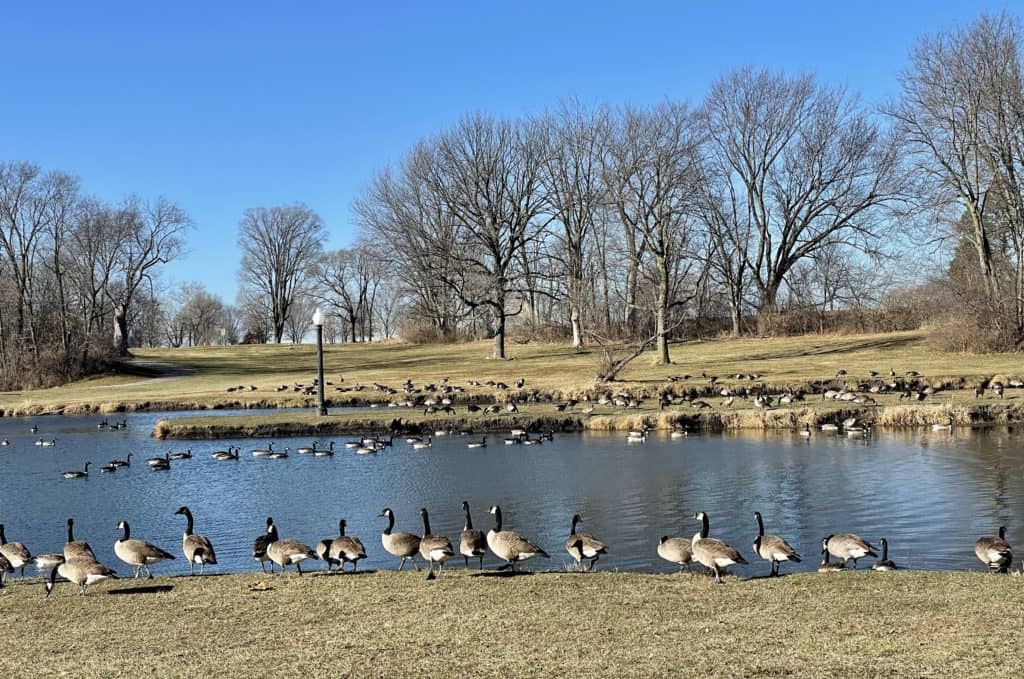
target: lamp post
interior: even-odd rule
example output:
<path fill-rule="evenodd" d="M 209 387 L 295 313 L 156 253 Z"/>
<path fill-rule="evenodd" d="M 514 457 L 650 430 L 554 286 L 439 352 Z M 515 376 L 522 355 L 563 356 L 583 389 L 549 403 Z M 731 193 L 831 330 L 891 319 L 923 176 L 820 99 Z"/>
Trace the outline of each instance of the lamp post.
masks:
<path fill-rule="evenodd" d="M 317 382 L 318 392 L 318 415 L 323 416 L 328 415 L 325 403 L 324 388 L 323 340 L 323 329 L 324 315 L 318 306 L 313 314 L 312 321 L 316 331 L 317 359 L 318 378 Z"/>

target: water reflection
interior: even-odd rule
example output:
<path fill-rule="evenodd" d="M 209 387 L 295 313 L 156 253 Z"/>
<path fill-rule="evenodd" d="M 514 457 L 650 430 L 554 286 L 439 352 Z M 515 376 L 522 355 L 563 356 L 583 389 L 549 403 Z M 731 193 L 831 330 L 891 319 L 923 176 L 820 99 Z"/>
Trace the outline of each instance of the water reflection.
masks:
<path fill-rule="evenodd" d="M 12 444 L 0 449 L 0 516 L 10 539 L 24 541 L 34 553 L 61 551 L 66 517 L 74 515 L 80 538 L 89 540 L 100 558 L 113 565 L 117 521 L 128 519 L 135 534 L 178 554 L 184 520 L 172 512 L 185 503 L 195 512 L 197 530 L 214 540 L 222 570 L 251 570 L 250 545 L 272 515 L 284 537 L 296 537 L 311 544 L 336 532 L 338 518 L 348 518 L 349 533 L 361 536 L 368 549 L 367 568 L 395 567 L 378 540 L 385 521 L 376 516 L 385 505 L 395 510 L 398 530 L 420 532 L 419 507 L 429 507 L 433 529 L 455 538 L 462 526 L 461 499 L 470 500 L 477 528 L 489 529 L 488 505 L 502 504 L 507 526 L 535 538 L 554 558 L 538 566 L 556 568 L 570 562 L 562 547 L 573 512 L 583 515 L 585 529 L 610 545 L 600 567 L 630 570 L 672 570 L 655 552 L 660 535 L 691 537 L 700 528 L 692 518 L 699 509 L 710 514 L 713 534 L 728 540 L 753 562 L 754 510 L 763 512 L 767 531 L 784 535 L 806 558 L 800 568 L 814 568 L 824 534 L 853 531 L 874 542 L 887 536 L 893 560 L 917 568 L 982 568 L 973 555 L 973 540 L 1006 524 L 1011 544 L 1024 542 L 1021 495 L 1024 488 L 1024 436 L 1012 429 L 880 432 L 865 440 L 817 433 L 808 440 L 789 432 L 735 432 L 676 440 L 656 433 L 643 445 L 626 445 L 622 436 L 592 433 L 557 436 L 554 443 L 537 446 L 504 446 L 500 436 L 490 437 L 487 449 L 467 449 L 465 437 L 436 437 L 432 448 L 421 452 L 401 442 L 381 454 L 360 456 L 342 448 L 331 458 L 296 455 L 293 450 L 310 439 L 278 440 L 275 449 L 293 448 L 289 460 L 254 459 L 248 452 L 267 441 L 161 442 L 148 436 L 159 414 L 127 415 L 127 430 L 97 431 L 98 417 L 11 418 L 0 420 L 0 435 Z M 151 472 L 143 459 L 190 445 L 195 459 L 173 463 L 170 472 Z M 240 461 L 216 462 L 209 454 L 232 443 L 243 447 Z M 88 480 L 63 480 L 61 471 L 80 468 L 87 458 L 95 464 Z M 101 475 L 97 466 L 126 456 L 134 452 L 132 467 Z M 39 436 L 58 439 L 53 449 L 31 445 Z M 767 563 L 754 563 L 739 573 L 767 573 Z M 157 570 L 184 570 L 180 561 Z"/>

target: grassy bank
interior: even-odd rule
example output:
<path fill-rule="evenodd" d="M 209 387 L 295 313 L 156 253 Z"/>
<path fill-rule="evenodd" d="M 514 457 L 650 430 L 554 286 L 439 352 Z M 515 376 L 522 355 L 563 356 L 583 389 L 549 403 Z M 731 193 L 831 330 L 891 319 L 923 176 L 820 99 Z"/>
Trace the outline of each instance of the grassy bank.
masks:
<path fill-rule="evenodd" d="M 512 578 L 475 576 L 453 571 L 430 583 L 417 573 L 380 572 L 375 574 L 322 577 L 243 575 L 102 583 L 83 598 L 73 595 L 71 585 L 59 585 L 50 601 L 44 601 L 42 584 L 12 584 L 0 598 L 6 626 L 18 633 L 0 635 L 0 670 L 6 675 L 44 672 L 52 675 L 273 676 L 700 676 L 1018 676 L 1024 661 L 1020 648 L 1024 635 L 1017 617 L 1024 600 L 1019 579 L 967 573 L 847 573 L 829 576 L 802 574 L 771 580 L 728 581 L 721 587 L 700 575 L 542 574 Z M 274 589 L 254 593 L 247 588 L 262 578 Z"/>
<path fill-rule="evenodd" d="M 484 432 L 505 432 L 518 427 L 534 432 L 559 431 L 625 431 L 645 427 L 655 430 L 685 429 L 695 431 L 798 429 L 807 426 L 814 428 L 825 422 L 838 422 L 852 416 L 880 427 L 907 427 L 946 423 L 951 416 L 958 425 L 1010 424 L 1024 421 L 1024 406 L 1016 403 L 973 403 L 947 399 L 930 404 L 871 406 L 857 406 L 818 400 L 766 410 L 717 407 L 696 413 L 692 408 L 671 407 L 661 410 L 656 405 L 646 404 L 636 409 L 597 407 L 593 414 L 582 414 L 578 408 L 559 413 L 553 404 L 521 405 L 519 413 L 488 416 L 466 413 L 462 408 L 456 416 L 424 415 L 422 410 L 403 408 L 382 408 L 371 410 L 335 412 L 323 418 L 312 412 L 286 412 L 255 415 L 185 416 L 160 419 L 154 429 L 153 436 L 163 439 L 197 439 L 388 434 L 395 419 L 400 420 L 399 433 L 429 433 L 437 431 Z"/>
<path fill-rule="evenodd" d="M 651 396 L 667 386 L 712 390 L 702 374 L 719 376 L 719 385 L 750 386 L 750 380 L 734 380 L 730 375 L 758 373 L 757 383 L 772 389 L 804 386 L 808 381 L 832 379 L 840 368 L 848 372 L 847 380 L 865 379 L 871 370 L 887 375 L 890 368 L 900 373 L 917 370 L 935 385 L 959 389 L 954 399 L 972 399 L 971 388 L 982 379 L 998 375 L 1019 376 L 1019 355 L 942 354 L 929 350 L 922 333 L 909 332 L 878 335 L 721 340 L 680 343 L 672 346 L 673 365 L 653 366 L 651 353 L 637 358 L 610 389 Z M 0 393 L 0 408 L 6 415 L 226 408 L 311 407 L 314 399 L 290 389 L 296 383 L 309 385 L 314 375 L 315 348 L 308 344 L 136 350 L 140 370 L 127 365 L 121 373 L 100 376 L 52 389 Z M 526 381 L 525 388 L 562 399 L 594 392 L 601 356 L 597 349 L 573 350 L 565 345 L 544 344 L 510 345 L 511 361 L 489 360 L 490 342 L 460 344 L 415 346 L 406 344 L 340 345 L 326 347 L 327 398 L 336 406 L 388 401 L 394 397 L 370 388 L 375 382 L 399 389 L 407 378 L 420 385 L 448 378 L 450 383 L 466 386 L 469 380 L 504 382 L 511 385 L 520 377 Z M 461 400 L 504 400 L 509 393 L 487 386 L 468 388 Z M 150 367 L 162 363 L 175 369 L 165 377 Z M 667 378 L 691 374 L 691 379 L 669 383 Z"/>

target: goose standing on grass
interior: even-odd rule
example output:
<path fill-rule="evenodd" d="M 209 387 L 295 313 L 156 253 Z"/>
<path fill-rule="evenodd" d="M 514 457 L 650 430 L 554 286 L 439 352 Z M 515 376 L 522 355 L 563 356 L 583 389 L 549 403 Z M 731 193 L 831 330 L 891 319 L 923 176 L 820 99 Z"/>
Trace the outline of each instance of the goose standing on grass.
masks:
<path fill-rule="evenodd" d="M 831 555 L 843 560 L 846 566 L 852 561 L 854 570 L 857 564 L 857 560 L 866 556 L 876 556 L 875 547 L 855 534 L 835 534 L 825 537 L 823 543 L 825 548 Z"/>
<path fill-rule="evenodd" d="M 300 541 L 292 539 L 284 540 L 279 539 L 277 530 L 271 519 L 269 524 L 268 531 L 270 538 L 266 553 L 271 561 L 281 567 L 281 575 L 285 572 L 287 565 L 294 565 L 300 576 L 302 575 L 301 566 L 302 562 L 309 559 L 317 560 L 318 556 L 314 550 Z M 273 573 L 273 564 L 271 568 Z"/>
<path fill-rule="evenodd" d="M 658 556 L 664 560 L 680 565 L 680 571 L 684 565 L 689 570 L 693 559 L 692 544 L 690 538 L 662 536 L 657 549 Z"/>
<path fill-rule="evenodd" d="M 270 560 L 266 550 L 272 540 L 277 538 L 272 536 L 272 530 L 275 537 L 276 535 L 276 528 L 274 527 L 272 517 L 266 518 L 266 529 L 264 533 L 257 537 L 254 541 L 252 552 L 253 558 L 260 563 L 262 572 L 266 572 L 266 562 Z"/>
<path fill-rule="evenodd" d="M 980 537 L 975 543 L 975 552 L 977 556 L 988 568 L 992 573 L 1007 573 L 1013 561 L 1012 548 L 1005 539 L 1005 526 L 1000 526 L 997 536 Z"/>
<path fill-rule="evenodd" d="M 713 571 L 715 583 L 722 584 L 721 573 L 733 565 L 748 563 L 741 554 L 722 540 L 708 537 L 709 533 L 709 519 L 705 512 L 698 512 L 694 518 L 702 523 L 701 531 L 695 535 L 691 541 L 693 555 L 696 560 Z"/>
<path fill-rule="evenodd" d="M 886 538 L 881 538 L 882 556 L 880 560 L 874 563 L 871 567 L 872 570 L 877 571 L 890 571 L 897 570 L 896 564 L 888 558 L 888 544 Z"/>
<path fill-rule="evenodd" d="M 578 523 L 583 523 L 579 514 L 574 514 L 571 521 L 570 533 L 565 543 L 566 550 L 579 566 L 585 558 L 590 561 L 586 571 L 592 570 L 602 554 L 607 554 L 606 545 L 587 533 L 577 533 L 576 528 Z"/>
<path fill-rule="evenodd" d="M 205 565 L 210 564 L 217 565 L 217 560 L 213 547 L 210 541 L 206 536 L 193 533 L 194 523 L 193 515 L 187 506 L 181 506 L 174 514 L 179 515 L 185 515 L 187 522 L 183 537 L 183 552 L 190 566 L 190 575 L 194 575 L 194 564 L 200 564 L 200 575 L 204 575 Z"/>
<path fill-rule="evenodd" d="M 495 516 L 495 527 L 486 534 L 487 543 L 490 550 L 500 559 L 507 562 L 497 570 L 511 569 L 512 573 L 516 573 L 514 565 L 518 562 L 525 561 L 538 555 L 546 558 L 550 558 L 549 554 L 532 541 L 515 532 L 502 530 L 502 512 L 500 506 L 494 505 L 489 508 L 489 513 Z"/>
<path fill-rule="evenodd" d="M 763 559 L 771 563 L 770 577 L 779 576 L 779 564 L 783 561 L 801 562 L 801 557 L 784 539 L 776 535 L 765 535 L 762 517 L 760 511 L 754 513 L 758 526 L 758 534 L 753 544 L 753 551 Z"/>
<path fill-rule="evenodd" d="M 474 528 L 471 517 L 468 501 L 463 501 L 462 506 L 465 516 L 464 530 L 460 534 L 460 554 L 463 555 L 466 569 L 468 569 L 468 562 L 470 558 L 479 558 L 479 567 L 482 571 L 483 565 L 483 560 L 486 553 L 487 545 L 486 538 L 483 532 Z"/>
<path fill-rule="evenodd" d="M 842 571 L 846 569 L 845 563 L 840 561 L 834 562 L 830 562 L 830 553 L 827 544 L 827 538 L 822 540 L 822 548 L 821 550 L 823 559 L 817 571 L 819 573 L 832 573 Z"/>
<path fill-rule="evenodd" d="M 381 535 L 382 545 L 387 552 L 401 559 L 399 571 L 403 569 L 406 559 L 411 560 L 417 571 L 420 569 L 416 561 L 416 556 L 419 552 L 420 540 L 419 536 L 409 533 L 393 531 L 395 521 L 393 511 L 389 508 L 385 508 L 378 516 L 388 518 L 388 525 Z"/>
<path fill-rule="evenodd" d="M 92 559 L 79 557 L 63 560 L 52 567 L 49 577 L 45 583 L 46 598 L 48 599 L 51 594 L 56 582 L 56 576 L 59 574 L 67 580 L 79 586 L 79 595 L 85 596 L 87 587 L 108 578 L 117 578 L 116 571 Z"/>
<path fill-rule="evenodd" d="M 134 567 L 134 577 L 138 578 L 142 570 L 147 572 L 149 580 L 153 577 L 149 566 L 164 560 L 175 560 L 174 556 L 168 552 L 146 541 L 130 538 L 130 525 L 122 519 L 117 525 L 117 530 L 123 530 L 123 536 L 115 542 L 114 549 L 116 556 L 125 563 Z"/>
<path fill-rule="evenodd" d="M 24 577 L 24 570 L 26 565 L 32 561 L 32 556 L 29 550 L 20 542 L 7 542 L 6 538 L 4 525 L 0 523 L 0 554 L 5 557 L 13 569 L 20 569 L 21 576 Z"/>
<path fill-rule="evenodd" d="M 359 560 L 367 557 L 364 545 L 358 537 L 346 535 L 347 522 L 343 517 L 339 522 L 339 535 L 330 542 L 328 553 L 330 558 L 340 565 L 340 570 L 344 570 L 344 563 L 353 563 L 353 573 L 357 570 Z"/>
<path fill-rule="evenodd" d="M 6 558 L 0 553 L 0 589 L 2 589 L 5 585 L 6 578 L 8 573 L 14 573 L 14 568 Z"/>
<path fill-rule="evenodd" d="M 74 539 L 73 528 L 74 523 L 73 518 L 68 518 L 66 523 L 67 529 L 67 541 L 63 548 L 63 557 L 67 560 L 78 558 L 84 558 L 96 560 L 95 554 L 88 543 L 84 541 L 77 541 Z"/>
<path fill-rule="evenodd" d="M 432 580 L 439 576 L 443 568 L 443 564 L 455 554 L 450 541 L 447 537 L 441 535 L 433 534 L 430 528 L 428 512 L 426 508 L 421 508 L 420 513 L 423 522 L 424 533 L 420 540 L 419 547 L 420 556 L 428 563 L 428 571 L 427 580 Z M 437 564 L 437 574 L 434 573 L 434 564 Z"/>
<path fill-rule="evenodd" d="M 91 461 L 86 461 L 83 470 L 79 471 L 66 471 L 62 473 L 63 478 L 68 479 L 85 478 L 89 475 L 88 471 L 91 464 Z"/>

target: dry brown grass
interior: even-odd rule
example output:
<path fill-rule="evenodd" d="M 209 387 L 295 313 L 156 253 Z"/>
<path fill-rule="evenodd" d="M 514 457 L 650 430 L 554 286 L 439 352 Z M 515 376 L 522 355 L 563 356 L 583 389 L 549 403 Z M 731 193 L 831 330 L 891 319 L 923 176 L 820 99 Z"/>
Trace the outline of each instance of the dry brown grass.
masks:
<path fill-rule="evenodd" d="M 438 581 L 426 582 L 421 573 L 384 573 L 322 577 L 243 575 L 103 583 L 84 598 L 73 595 L 71 585 L 58 585 L 53 598 L 44 602 L 41 583 L 11 585 L 0 599 L 7 631 L 0 639 L 0 672 L 9 677 L 30 674 L 82 676 L 473 676 L 790 676 L 795 677 L 896 676 L 1018 676 L 1024 665 L 1020 619 L 1024 597 L 1021 579 L 968 573 L 929 572 L 812 574 L 713 585 L 707 577 L 683 574 L 669 575 L 547 573 L 513 578 L 476 576 L 447 571 Z M 262 578 L 274 588 L 254 594 L 247 587 Z M 169 591 L 131 593 L 134 587 L 152 585 Z"/>

